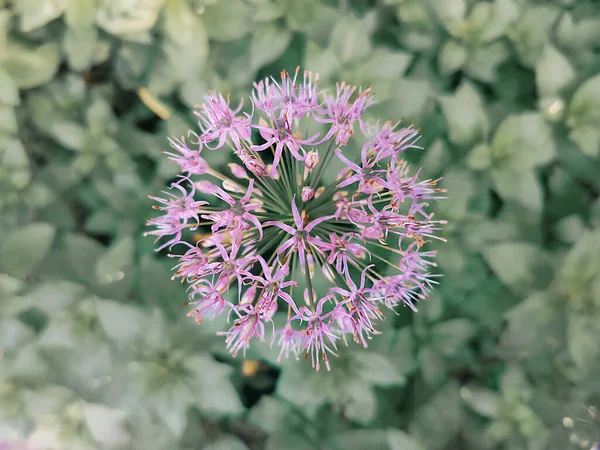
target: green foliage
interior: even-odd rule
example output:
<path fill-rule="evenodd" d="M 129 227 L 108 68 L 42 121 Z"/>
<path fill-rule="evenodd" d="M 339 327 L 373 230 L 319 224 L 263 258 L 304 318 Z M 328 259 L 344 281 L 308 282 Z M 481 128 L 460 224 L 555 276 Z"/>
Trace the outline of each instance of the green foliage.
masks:
<path fill-rule="evenodd" d="M 600 68 L 600 7 L 593 0 L 385 0 L 380 2 L 312 0 L 16 0 L 0 2 L 0 289 L 0 441 L 14 438 L 54 449 L 238 449 L 527 450 L 587 448 L 600 437 L 577 424 L 586 416 L 580 405 L 600 407 Z M 440 284 L 415 314 L 405 309 L 387 319 L 366 348 L 341 348 L 330 372 L 313 372 L 308 361 L 278 361 L 267 343 L 254 346 L 247 360 L 230 357 L 216 331 L 225 329 L 224 320 L 196 325 L 179 305 L 186 300 L 185 288 L 171 279 L 172 258 L 154 253 L 152 238 L 142 236 L 153 209 L 147 196 L 159 193 L 178 172 L 163 155 L 167 135 L 182 136 L 197 125 L 191 110 L 209 89 L 230 93 L 233 101 L 249 92 L 254 80 L 299 66 L 320 74 L 320 84 L 333 88 L 340 81 L 372 87 L 377 99 L 368 119 L 400 119 L 421 128 L 424 151 L 407 154 L 410 164 L 423 165 L 422 176 L 440 180 L 449 198 L 436 208 L 436 217 L 447 220 L 443 242 L 435 242 Z M 224 152 L 207 152 L 209 164 L 224 168 L 229 161 Z"/>

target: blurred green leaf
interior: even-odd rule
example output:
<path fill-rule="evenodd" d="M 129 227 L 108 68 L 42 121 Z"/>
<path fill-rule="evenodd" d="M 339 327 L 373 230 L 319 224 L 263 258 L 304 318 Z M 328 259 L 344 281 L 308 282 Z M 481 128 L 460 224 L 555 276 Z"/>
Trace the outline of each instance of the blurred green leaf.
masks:
<path fill-rule="evenodd" d="M 425 448 L 434 449 L 440 449 L 444 447 L 457 432 L 460 426 L 461 420 L 460 399 L 458 386 L 454 383 L 450 382 L 437 391 L 433 397 L 431 398 L 416 411 L 411 423 L 409 431 L 411 435 L 419 440 Z"/>
<path fill-rule="evenodd" d="M 507 117 L 498 127 L 494 135 L 491 146 L 492 150 L 492 158 L 495 163 L 506 164 L 516 168 L 529 168 L 550 163 L 556 156 L 556 146 L 552 134 L 552 129 L 538 113 L 525 113 Z"/>
<path fill-rule="evenodd" d="M 96 28 L 92 26 L 79 26 L 77 27 L 71 27 L 67 28 L 63 41 L 63 49 L 70 67 L 77 71 L 81 71 L 87 69 L 93 64 L 95 52 L 98 41 L 98 33 Z"/>
<path fill-rule="evenodd" d="M 63 311 L 83 298 L 86 291 L 85 287 L 77 283 L 63 280 L 47 281 L 37 285 L 27 294 L 27 299 L 31 301 L 35 306 L 48 314 L 54 314 L 60 311 Z"/>
<path fill-rule="evenodd" d="M 423 346 L 418 353 L 418 358 L 422 376 L 424 380 L 429 386 L 438 387 L 443 384 L 447 377 L 447 367 L 445 362 L 442 357 L 429 346 Z"/>
<path fill-rule="evenodd" d="M 500 405 L 502 400 L 500 395 L 496 392 L 474 385 L 463 386 L 460 391 L 461 397 L 465 402 L 470 407 L 475 411 L 485 417 L 494 417 L 498 414 Z"/>
<path fill-rule="evenodd" d="M 96 300 L 95 305 L 100 323 L 107 336 L 116 341 L 129 341 L 140 338 L 145 328 L 145 316 L 137 307 L 122 304 L 108 300 Z"/>
<path fill-rule="evenodd" d="M 555 22 L 561 10 L 555 5 L 547 4 L 524 4 L 518 17 L 507 35 L 513 43 L 523 63 L 529 67 L 533 67 L 540 56 L 548 39 L 550 29 Z"/>
<path fill-rule="evenodd" d="M 453 319 L 434 325 L 431 330 L 431 344 L 434 349 L 441 354 L 448 357 L 454 357 L 458 355 L 471 338 L 475 337 L 476 327 L 473 323 L 466 319 Z"/>
<path fill-rule="evenodd" d="M 336 23 L 332 31 L 330 39 L 330 47 L 343 65 L 353 61 L 357 61 L 367 56 L 371 48 L 368 31 L 365 22 L 352 16 L 348 15 L 340 18 Z"/>
<path fill-rule="evenodd" d="M 150 0 L 128 1 L 124 2 L 120 0 L 103 0 L 99 5 L 96 14 L 96 23 L 108 33 L 125 37 L 129 34 L 132 38 L 136 33 L 141 33 L 147 31 L 152 28 L 157 20 L 161 7 L 166 0 Z"/>
<path fill-rule="evenodd" d="M 516 293 L 529 293 L 536 289 L 544 288 L 552 278 L 553 270 L 551 257 L 539 247 L 525 242 L 508 242 L 494 245 L 489 247 L 483 251 L 483 255 L 491 268 L 504 283 Z"/>
<path fill-rule="evenodd" d="M 33 223 L 12 231 L 7 234 L 4 240 L 0 245 L 0 266 L 7 274 L 19 277 L 23 277 L 31 273 L 46 255 L 52 245 L 55 233 L 55 229 L 52 225 L 45 223 Z"/>
<path fill-rule="evenodd" d="M 580 314 L 572 313 L 568 315 L 567 324 L 567 342 L 569 353 L 572 359 L 582 371 L 587 372 L 593 368 L 597 363 L 597 359 L 600 354 L 600 343 L 597 338 L 600 331 L 600 325 L 596 317 Z"/>
<path fill-rule="evenodd" d="M 95 272 L 97 282 L 101 284 L 108 284 L 120 281 L 124 279 L 127 273 L 131 271 L 131 267 L 133 262 L 134 242 L 130 235 L 120 240 L 105 253 L 97 262 Z"/>
<path fill-rule="evenodd" d="M 23 32 L 28 32 L 45 25 L 51 21 L 59 17 L 65 10 L 69 0 L 18 0 L 15 5 L 15 9 L 20 19 L 20 27 Z"/>
<path fill-rule="evenodd" d="M 476 91 L 469 82 L 463 82 L 458 88 L 453 96 L 443 97 L 439 99 L 442 111 L 448 124 L 448 132 L 450 141 L 457 145 L 465 145 L 472 144 L 486 137 L 488 125 L 486 116 L 481 99 Z"/>
<path fill-rule="evenodd" d="M 96 14 L 96 2 L 83 2 L 79 0 L 67 0 L 68 5 L 65 14 L 65 21 L 67 25 L 77 27 L 91 25 L 94 23 Z"/>
<path fill-rule="evenodd" d="M 286 28 L 272 24 L 265 24 L 254 31 L 251 41 L 249 52 L 252 70 L 256 70 L 274 61 L 281 56 L 288 46 L 292 37 L 292 33 Z"/>
<path fill-rule="evenodd" d="M 131 436 L 126 427 L 125 418 L 126 420 L 126 412 L 111 408 L 101 404 L 85 403 L 83 406 L 83 414 L 86 425 L 93 439 L 104 447 L 109 448 L 121 448 L 128 445 L 131 440 Z"/>
<path fill-rule="evenodd" d="M 412 437 L 408 434 L 403 431 L 394 429 L 387 429 L 387 439 L 389 447 L 389 450 L 424 450 L 424 448 L 416 439 Z"/>
<path fill-rule="evenodd" d="M 528 170 L 524 168 L 514 168 L 504 165 L 498 165 L 492 168 L 491 177 L 494 182 L 495 187 L 500 197 L 505 200 L 515 200 L 537 214 L 541 213 L 543 197 L 541 186 L 536 175 L 532 170 Z"/>
<path fill-rule="evenodd" d="M 380 385 L 391 385 L 404 384 L 406 380 L 404 376 L 394 367 L 386 356 L 371 352 L 362 352 L 356 354 L 356 360 L 360 370 L 364 374 L 363 378 L 373 384 Z"/>
<path fill-rule="evenodd" d="M 15 106 L 19 104 L 20 100 L 18 87 L 16 82 L 3 67 L 0 66 L 0 102 L 9 105 Z"/>
<path fill-rule="evenodd" d="M 447 75 L 455 72 L 458 70 L 466 63 L 468 55 L 465 47 L 455 40 L 449 39 L 443 45 L 438 56 L 438 65 L 441 75 Z"/>
<path fill-rule="evenodd" d="M 207 5 L 203 10 L 202 19 L 206 27 L 209 38 L 219 41 L 231 41 L 239 39 L 249 33 L 252 28 L 252 9 L 250 5 L 241 0 L 220 0 L 219 2 L 211 5 Z"/>
<path fill-rule="evenodd" d="M 462 32 L 465 17 L 467 9 L 467 2 L 464 0 L 451 0 L 447 1 L 443 0 L 429 0 L 431 6 L 449 33 L 454 36 L 460 36 Z"/>
<path fill-rule="evenodd" d="M 36 48 L 14 42 L 9 48 L 8 53 L 8 58 L 4 63 L 4 67 L 10 76 L 21 90 L 36 87 L 48 83 L 55 75 L 58 69 L 60 62 L 60 54 L 58 45 L 52 43 L 44 44 Z"/>
<path fill-rule="evenodd" d="M 195 399 L 197 399 L 196 406 L 205 414 L 218 417 L 230 415 L 235 415 L 241 413 L 244 409 L 237 393 L 228 378 L 231 372 L 231 368 L 223 364 L 217 362 L 207 356 L 194 356 L 186 359 L 185 366 L 190 372 L 192 385 L 190 386 Z"/>
<path fill-rule="evenodd" d="M 104 247 L 97 241 L 84 235 L 72 234 L 66 237 L 66 251 L 71 263 L 71 267 L 75 275 L 81 280 L 93 286 L 96 282 L 96 272 L 90 269 L 94 267 L 104 251 Z"/>
<path fill-rule="evenodd" d="M 576 73 L 566 57 L 550 44 L 546 43 L 540 57 L 536 63 L 536 82 L 538 93 L 541 97 L 551 96 L 562 93 L 565 88 L 572 84 L 576 77 Z"/>
<path fill-rule="evenodd" d="M 20 140 L 13 139 L 5 140 L 0 135 L 0 186 L 7 184 L 11 187 L 18 189 L 22 189 L 26 187 L 30 180 L 30 164 L 28 156 Z"/>

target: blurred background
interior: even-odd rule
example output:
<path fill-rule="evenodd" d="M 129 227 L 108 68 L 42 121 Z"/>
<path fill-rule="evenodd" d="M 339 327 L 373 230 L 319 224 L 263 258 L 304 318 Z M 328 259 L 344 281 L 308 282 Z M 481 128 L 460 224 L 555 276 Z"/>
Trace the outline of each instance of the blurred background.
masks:
<path fill-rule="evenodd" d="M 483 449 L 526 450 L 593 448 L 600 434 L 600 2 L 589 0 L 0 0 L 0 449 L 294 450 L 315 449 L 427 450 Z M 197 126 L 191 111 L 209 89 L 231 94 L 233 103 L 249 94 L 253 81 L 298 67 L 319 73 L 322 87 L 341 81 L 372 88 L 378 102 L 369 117 L 402 119 L 421 128 L 424 149 L 407 155 L 427 179 L 442 176 L 450 198 L 437 206 L 437 217 L 447 219 L 446 244 L 437 243 L 442 284 L 416 312 L 388 318 L 368 349 L 342 348 L 331 372 L 314 373 L 306 361 L 276 362 L 267 345 L 256 345 L 246 360 L 229 356 L 215 331 L 226 327 L 222 320 L 198 326 L 185 316 L 186 288 L 170 280 L 173 260 L 154 252 L 153 239 L 143 237 L 152 202 L 146 196 L 158 194 L 179 171 L 161 152 L 168 148 L 166 136 L 180 136 Z M 209 152 L 209 163 L 219 167 L 228 164 L 228 152 Z"/>

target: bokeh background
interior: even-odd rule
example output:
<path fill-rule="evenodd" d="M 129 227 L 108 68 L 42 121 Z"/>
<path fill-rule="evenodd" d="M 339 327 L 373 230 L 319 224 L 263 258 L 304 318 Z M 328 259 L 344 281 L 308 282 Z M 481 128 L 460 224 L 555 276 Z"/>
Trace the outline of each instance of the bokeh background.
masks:
<path fill-rule="evenodd" d="M 596 408 L 600 408 L 600 2 L 591 0 L 0 0 L 0 449 L 280 450 L 329 449 L 409 450 L 480 449 L 530 450 L 591 448 L 600 437 Z M 437 206 L 437 217 L 447 219 L 446 244 L 437 243 L 442 284 L 415 314 L 405 310 L 387 319 L 369 349 L 342 348 L 331 372 L 314 373 L 306 361 L 276 362 L 267 345 L 255 345 L 247 360 L 230 358 L 215 331 L 224 328 L 222 320 L 198 326 L 185 316 L 185 288 L 169 279 L 173 259 L 154 253 L 152 238 L 144 238 L 145 221 L 153 214 L 148 194 L 157 194 L 178 172 L 163 154 L 169 135 L 181 136 L 196 125 L 192 111 L 209 88 L 246 98 L 254 80 L 298 67 L 319 73 L 322 87 L 342 81 L 372 88 L 378 101 L 370 117 L 402 119 L 421 128 L 424 151 L 414 150 L 408 157 L 429 178 L 442 176 L 450 198 Z M 225 166 L 230 156 L 226 151 L 206 154 L 214 166 Z"/>

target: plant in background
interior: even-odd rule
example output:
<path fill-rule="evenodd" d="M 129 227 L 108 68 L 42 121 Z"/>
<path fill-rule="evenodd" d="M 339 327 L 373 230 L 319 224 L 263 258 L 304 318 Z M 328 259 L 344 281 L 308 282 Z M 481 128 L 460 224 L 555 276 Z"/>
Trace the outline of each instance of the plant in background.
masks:
<path fill-rule="evenodd" d="M 272 327 L 271 341 L 280 344 L 280 356 L 311 357 L 313 367 L 318 371 L 322 361 L 329 370 L 329 355 L 334 355 L 339 340 L 347 341 L 347 336 L 366 347 L 369 339 L 378 332 L 375 323 L 383 318 L 382 306 L 394 310 L 400 303 L 416 311 L 415 303 L 426 298 L 436 279 L 429 271 L 436 251 L 423 251 L 425 243 L 436 235 L 444 221 L 433 219 L 428 202 L 443 198 L 437 180 L 419 180 L 419 170 L 412 174 L 401 153 L 415 146 L 418 133 L 412 126 L 401 128 L 389 122 L 369 125 L 361 117 L 373 101 L 371 91 L 340 84 L 334 95 L 318 88 L 318 79 L 308 72 L 298 81 L 299 68 L 293 77 L 282 71 L 280 82 L 269 78 L 256 84 L 251 98 L 252 112 L 242 112 L 243 101 L 235 108 L 220 94 L 209 92 L 199 112 L 201 133 L 190 131 L 187 138 L 169 139 L 173 150 L 168 156 L 181 166 L 182 174 L 165 198 L 152 197 L 163 214 L 149 221 L 157 240 L 165 238 L 158 250 L 175 247 L 186 250 L 178 258 L 175 277 L 188 282 L 190 314 L 199 324 L 205 317 L 212 319 L 225 311 L 234 318 L 231 330 L 222 333 L 232 354 L 245 353 L 253 337 L 263 341 Z M 202 157 L 202 152 L 230 150 L 238 157 L 241 164 L 230 164 L 231 177 L 212 169 Z M 343 150 L 358 131 L 365 136 L 358 162 Z M 186 230 L 210 225 L 210 235 L 193 245 L 182 238 Z M 336 157 L 342 164 L 336 183 L 325 185 L 322 178 Z M 275 329 L 274 314 L 280 310 L 288 314 L 284 326 Z M 209 197 L 211 202 L 196 199 L 197 191 Z M 233 291 L 233 302 L 225 298 L 228 291 Z M 323 134 L 316 130 L 323 126 L 329 129 Z M 328 288 L 317 294 L 323 284 Z"/>

